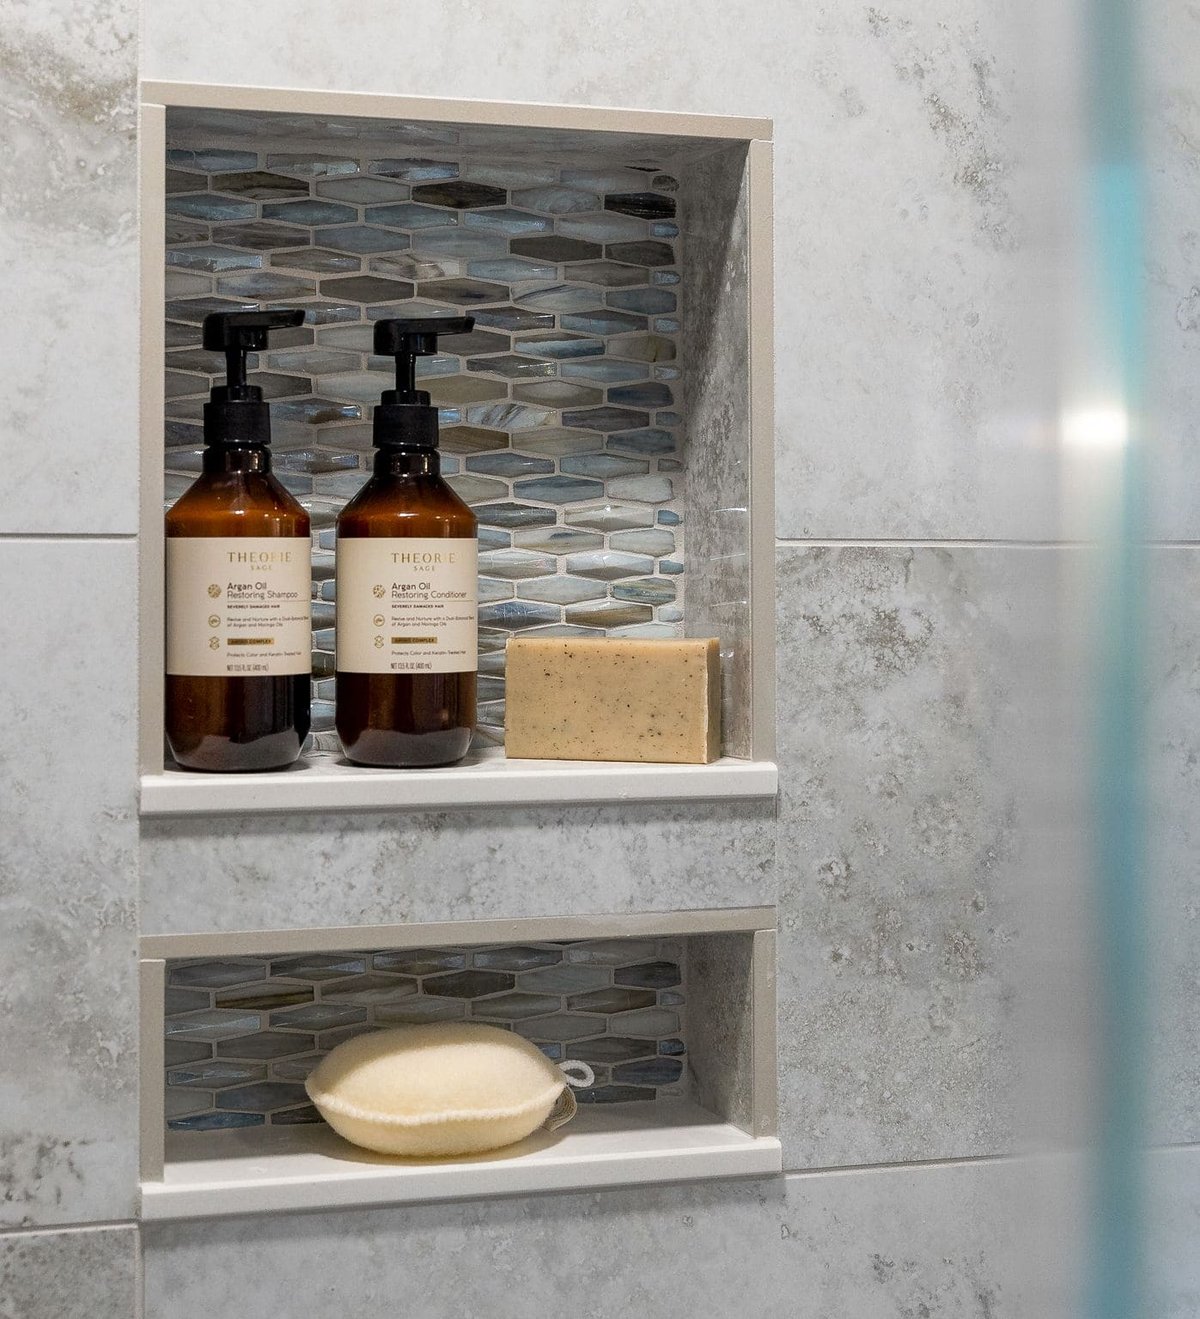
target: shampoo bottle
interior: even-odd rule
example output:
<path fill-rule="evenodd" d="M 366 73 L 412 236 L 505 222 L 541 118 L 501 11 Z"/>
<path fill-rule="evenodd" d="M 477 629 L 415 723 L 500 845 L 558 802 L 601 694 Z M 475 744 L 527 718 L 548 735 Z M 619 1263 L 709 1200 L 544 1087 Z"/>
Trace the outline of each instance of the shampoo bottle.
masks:
<path fill-rule="evenodd" d="M 246 383 L 246 353 L 266 348 L 269 330 L 301 324 L 302 311 L 213 313 L 204 320 L 203 346 L 226 354 L 228 384 L 213 388 L 204 412 L 203 473 L 166 514 L 166 670 L 165 723 L 168 742 L 177 764 L 190 769 L 227 772 L 267 770 L 285 766 L 297 760 L 310 726 L 311 624 L 310 516 L 270 472 L 270 414 L 260 388 Z"/>
<path fill-rule="evenodd" d="M 368 766 L 411 767 L 445 765 L 461 759 L 468 750 L 475 724 L 477 649 L 477 526 L 475 516 L 440 476 L 437 412 L 428 393 L 415 388 L 415 357 L 436 353 L 438 335 L 470 332 L 474 318 L 381 320 L 375 324 L 374 352 L 396 359 L 396 389 L 384 392 L 373 417 L 374 474 L 338 517 L 336 567 L 336 727 L 349 760 Z"/>

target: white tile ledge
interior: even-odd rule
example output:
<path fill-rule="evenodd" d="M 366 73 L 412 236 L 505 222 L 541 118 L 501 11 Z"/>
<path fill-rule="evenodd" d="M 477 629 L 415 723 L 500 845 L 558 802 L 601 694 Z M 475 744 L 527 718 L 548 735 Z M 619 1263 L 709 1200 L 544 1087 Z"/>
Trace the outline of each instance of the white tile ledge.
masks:
<path fill-rule="evenodd" d="M 755 1137 L 684 1100 L 583 1109 L 572 1123 L 554 1133 L 540 1132 L 510 1149 L 467 1159 L 400 1160 L 355 1149 L 324 1125 L 168 1135 L 164 1179 L 142 1183 L 142 1218 L 147 1221 L 465 1199 L 741 1176 L 767 1176 L 782 1173 L 781 1143 L 773 1137 Z"/>
<path fill-rule="evenodd" d="M 140 805 L 142 815 L 201 815 L 264 812 L 446 808 L 497 805 L 520 805 L 775 797 L 779 783 L 776 763 L 727 757 L 704 766 L 610 762 L 508 760 L 499 749 L 472 754 L 455 766 L 416 770 L 369 769 L 352 765 L 337 755 L 312 756 L 286 770 L 254 774 L 211 774 L 174 770 L 142 776 Z"/>

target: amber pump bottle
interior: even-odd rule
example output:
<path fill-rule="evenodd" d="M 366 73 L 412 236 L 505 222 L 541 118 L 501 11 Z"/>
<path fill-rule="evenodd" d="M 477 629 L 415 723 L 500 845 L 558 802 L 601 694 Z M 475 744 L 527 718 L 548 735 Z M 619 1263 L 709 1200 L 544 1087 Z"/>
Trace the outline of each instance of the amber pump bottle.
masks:
<path fill-rule="evenodd" d="M 167 740 L 177 763 L 187 769 L 232 772 L 270 770 L 297 760 L 310 727 L 311 597 L 310 518 L 270 472 L 270 413 L 259 388 L 246 382 L 246 353 L 266 348 L 270 329 L 300 325 L 302 311 L 213 313 L 204 319 L 203 347 L 227 355 L 227 385 L 213 388 L 204 410 L 203 473 L 166 514 L 167 607 L 165 721 Z"/>
<path fill-rule="evenodd" d="M 428 393 L 415 388 L 415 357 L 436 353 L 438 334 L 469 333 L 475 321 L 471 318 L 382 320 L 375 325 L 374 352 L 396 359 L 396 389 L 384 392 L 373 416 L 374 472 L 367 484 L 344 508 L 337 522 L 336 591 L 336 726 L 348 759 L 363 765 L 404 768 L 451 764 L 466 755 L 474 730 L 477 657 L 477 525 L 475 516 L 440 476 L 437 412 Z"/>

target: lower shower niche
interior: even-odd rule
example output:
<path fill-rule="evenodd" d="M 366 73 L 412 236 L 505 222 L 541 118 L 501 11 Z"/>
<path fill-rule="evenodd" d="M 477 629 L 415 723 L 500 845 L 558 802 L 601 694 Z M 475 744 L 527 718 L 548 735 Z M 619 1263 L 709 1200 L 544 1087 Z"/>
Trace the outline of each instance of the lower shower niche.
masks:
<path fill-rule="evenodd" d="M 153 1219 L 463 1198 L 778 1172 L 782 1163 L 774 1116 L 774 912 L 758 910 L 582 918 L 147 939 L 143 971 L 143 1217 Z M 456 1159 L 408 1159 L 377 1155 L 346 1143 L 325 1124 L 307 1099 L 303 1079 L 333 1047 L 358 1034 L 390 1026 L 469 1020 L 508 1029 L 532 1041 L 553 1061 L 582 1060 L 595 1072 L 595 1084 L 575 1092 L 580 1111 L 569 1125 L 488 1154 Z"/>

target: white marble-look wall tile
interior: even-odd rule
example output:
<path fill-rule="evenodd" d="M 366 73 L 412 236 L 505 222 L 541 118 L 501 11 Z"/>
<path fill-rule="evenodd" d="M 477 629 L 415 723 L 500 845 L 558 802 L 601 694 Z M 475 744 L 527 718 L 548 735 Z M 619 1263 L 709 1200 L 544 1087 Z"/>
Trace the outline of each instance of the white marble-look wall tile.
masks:
<path fill-rule="evenodd" d="M 0 751 L 0 837 L 0 967 L 0 1225 L 72 1223 L 132 1216 L 137 1188 L 135 701 L 135 551 L 132 542 L 11 540 L 0 541 L 0 572 L 13 625 L 8 660 L 15 705 Z"/>
<path fill-rule="evenodd" d="M 660 6 L 635 0 L 595 21 L 575 7 L 511 0 L 502 14 L 473 0 L 448 0 L 422 15 L 421 57 L 397 63 L 394 52 L 395 8 L 384 0 L 332 5 L 298 0 L 283 23 L 270 8 L 246 9 L 227 0 L 199 0 L 185 21 L 155 5 L 147 9 L 142 72 L 151 78 L 339 89 L 771 116 L 776 124 L 778 530 L 785 538 L 1011 537 L 1047 533 L 1026 490 L 999 486 L 996 474 L 1013 469 L 1010 416 L 1021 345 L 1029 339 L 1020 301 L 1028 234 L 1016 183 L 1022 167 L 1017 92 L 1025 8 L 922 0 L 810 10 L 775 0 L 739 12 L 734 24 L 724 0 L 699 0 L 667 22 Z"/>
<path fill-rule="evenodd" d="M 80 5 L 66 0 L 4 0 L 0 5 L 1 112 L 5 126 L 5 148 L 0 165 L 0 276 L 5 292 L 5 314 L 0 319 L 0 359 L 5 363 L 6 395 L 0 430 L 6 477 L 0 487 L 0 532 L 130 533 L 136 529 L 139 371 L 135 113 L 137 4 L 132 0 Z"/>
<path fill-rule="evenodd" d="M 602 1319 L 649 1313 L 667 1319 L 745 1314 L 761 1319 L 793 1319 L 797 1315 L 889 1319 L 899 1315 L 939 1318 L 1048 1319 L 1047 1313 L 1023 1307 L 1010 1200 L 1021 1188 L 1001 1165 L 881 1171 L 534 1198 L 385 1211 L 149 1226 L 145 1229 L 146 1307 L 156 1319 L 187 1319 L 206 1314 L 286 1314 L 291 1319 L 324 1319 L 331 1309 L 369 1313 L 408 1306 L 423 1319 L 455 1319 L 478 1312 L 507 1319 L 572 1310 Z"/>
<path fill-rule="evenodd" d="M 0 1319 L 132 1319 L 139 1311 L 137 1227 L 130 1225 L 0 1234 Z"/>
<path fill-rule="evenodd" d="M 774 904 L 774 803 L 741 802 L 480 810 L 443 813 L 143 821 L 142 832 L 142 933 L 164 933 L 411 921 L 439 921 Z"/>
<path fill-rule="evenodd" d="M 1012 988 L 1020 976 L 1022 900 L 1015 873 L 1022 864 L 1016 788 L 1001 745 L 1011 713 L 1030 699 L 1014 657 L 1035 616 L 1048 552 L 1018 549 L 783 549 L 778 557 L 781 803 L 779 839 L 781 1120 L 787 1168 L 991 1155 L 1012 1149 Z"/>

